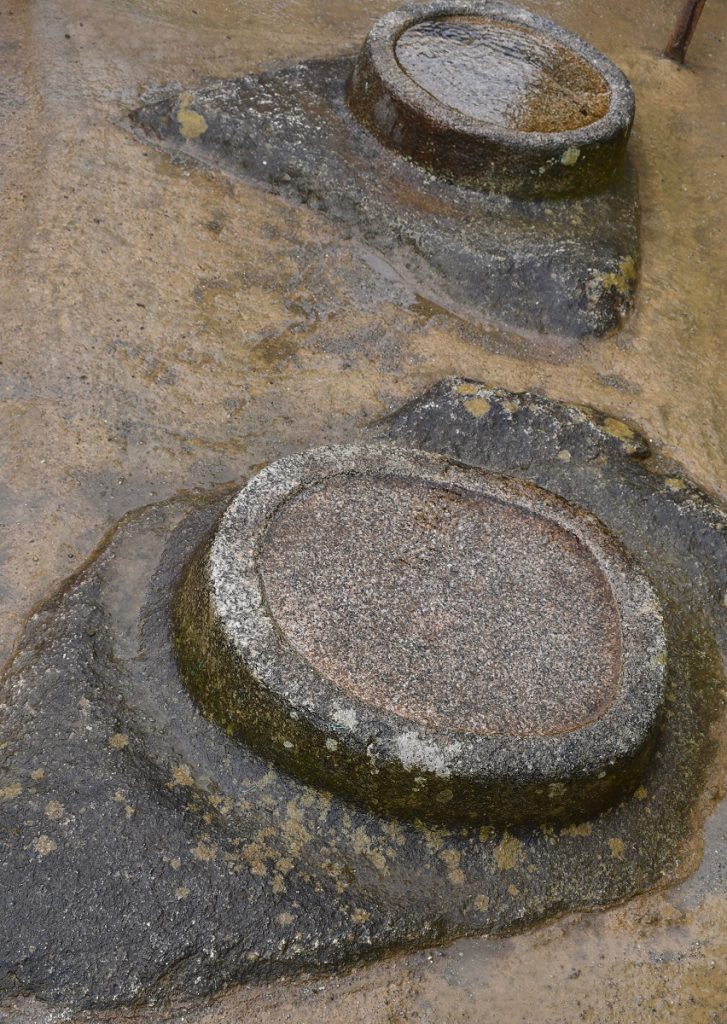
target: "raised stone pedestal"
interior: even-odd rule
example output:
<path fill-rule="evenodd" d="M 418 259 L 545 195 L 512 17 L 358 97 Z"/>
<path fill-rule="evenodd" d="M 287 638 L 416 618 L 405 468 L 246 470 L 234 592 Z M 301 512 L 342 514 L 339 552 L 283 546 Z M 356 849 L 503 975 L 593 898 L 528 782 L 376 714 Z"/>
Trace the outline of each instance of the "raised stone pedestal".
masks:
<path fill-rule="evenodd" d="M 598 520 L 537 487 L 420 452 L 372 446 L 320 449 L 273 463 L 241 491 L 226 513 L 209 547 L 194 561 L 178 603 L 181 664 L 189 687 L 202 709 L 223 727 L 295 775 L 387 813 L 445 823 L 478 821 L 515 823 L 585 816 L 632 788 L 649 750 L 662 704 L 665 644 L 658 601 L 649 583 Z"/>
<path fill-rule="evenodd" d="M 500 0 L 436 0 L 432 3 L 406 6 L 384 16 L 372 28 L 356 63 L 349 89 L 349 102 L 356 113 L 382 142 L 438 174 L 465 185 L 528 199 L 587 194 L 607 187 L 620 172 L 634 115 L 634 96 L 628 80 L 613 63 L 578 37 L 548 19 Z"/>

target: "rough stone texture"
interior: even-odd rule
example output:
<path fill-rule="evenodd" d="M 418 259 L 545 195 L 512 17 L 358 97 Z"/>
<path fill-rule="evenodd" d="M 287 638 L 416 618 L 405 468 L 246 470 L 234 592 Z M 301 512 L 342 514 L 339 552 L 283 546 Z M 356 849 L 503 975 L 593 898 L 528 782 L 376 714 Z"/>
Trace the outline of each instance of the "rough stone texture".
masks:
<path fill-rule="evenodd" d="M 350 57 L 309 62 L 285 69 L 242 78 L 213 80 L 194 91 L 173 92 L 133 112 L 130 119 L 145 141 L 157 140 L 181 152 L 261 182 L 272 191 L 327 214 L 349 234 L 375 249 L 407 279 L 416 279 L 419 288 L 447 296 L 447 303 L 462 304 L 469 314 L 542 332 L 575 336 L 602 335 L 617 327 L 632 308 L 638 273 L 637 209 L 634 176 L 631 169 L 600 194 L 567 201 L 523 202 L 454 185 L 431 174 L 379 143 L 351 112 L 344 94 L 355 63 Z"/>
<path fill-rule="evenodd" d="M 189 496 L 127 516 L 84 569 L 33 615 L 2 685 L 0 881 L 0 987 L 5 995 L 24 993 L 66 1005 L 89 1006 L 214 991 L 228 982 L 306 968 L 323 968 L 403 947 L 417 947 L 465 934 L 511 931 L 565 910 L 607 904 L 680 876 L 701 793 L 712 780 L 713 731 L 724 723 L 726 515 L 670 465 L 656 466 L 643 439 L 608 416 L 461 381 L 447 381 L 382 425 L 381 434 L 535 482 L 595 512 L 643 564 L 662 601 L 668 645 L 667 704 L 656 757 L 633 795 L 598 817 L 561 829 L 436 828 L 387 820 L 298 783 L 233 741 L 198 713 L 179 680 L 171 648 L 170 605 L 183 565 L 228 502 L 230 495 Z"/>
<path fill-rule="evenodd" d="M 258 563 L 266 604 L 284 636 L 333 686 L 420 725 L 461 732 L 516 736 L 556 734 L 580 728 L 601 716 L 617 696 L 621 671 L 621 635 L 618 607 L 598 561 L 576 537 L 551 520 L 495 498 L 403 477 L 367 478 L 344 476 L 299 493 L 279 507 L 261 546 Z"/>
<path fill-rule="evenodd" d="M 580 195 L 606 188 L 621 172 L 634 114 L 634 96 L 627 79 L 607 58 L 550 20 L 500 0 L 436 0 L 432 3 L 409 5 L 385 15 L 371 29 L 354 68 L 348 95 L 356 114 L 382 142 L 430 170 L 467 186 L 532 199 Z M 450 20 L 457 17 L 469 19 L 467 28 Z M 422 40 L 423 25 L 429 28 L 426 41 Z M 418 36 L 416 47 L 409 38 L 413 32 Z M 565 90 L 572 92 L 566 104 Z"/>
<path fill-rule="evenodd" d="M 650 750 L 663 703 L 664 639 L 658 602 L 649 584 L 597 521 L 538 489 L 429 455 L 388 447 L 340 446 L 290 456 L 269 466 L 245 487 L 227 511 L 207 553 L 195 558 L 177 605 L 178 647 L 186 681 L 201 708 L 229 733 L 305 780 L 371 806 L 378 812 L 442 823 L 517 823 L 580 819 L 633 789 Z"/>

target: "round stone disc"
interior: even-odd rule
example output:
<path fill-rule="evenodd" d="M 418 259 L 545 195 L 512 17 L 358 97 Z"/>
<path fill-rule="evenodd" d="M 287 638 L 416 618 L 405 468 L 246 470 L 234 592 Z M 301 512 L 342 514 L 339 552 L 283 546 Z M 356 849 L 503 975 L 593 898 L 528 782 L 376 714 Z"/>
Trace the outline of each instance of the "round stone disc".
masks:
<path fill-rule="evenodd" d="M 598 520 L 536 487 L 419 452 L 362 446 L 318 450 L 274 463 L 246 486 L 228 509 L 209 548 L 199 555 L 186 578 L 178 604 L 183 636 L 182 667 L 195 699 L 226 729 L 300 776 L 390 813 L 446 821 L 520 821 L 581 816 L 613 799 L 635 781 L 649 751 L 663 698 L 664 639 L 657 597 L 637 567 Z"/>
<path fill-rule="evenodd" d="M 608 188 L 620 175 L 634 114 L 634 94 L 624 74 L 602 54 L 554 22 L 502 0 L 435 0 L 429 3 L 408 5 L 383 16 L 372 28 L 360 52 L 348 86 L 348 102 L 359 120 L 384 144 L 436 174 L 468 187 L 529 199 L 582 195 Z"/>

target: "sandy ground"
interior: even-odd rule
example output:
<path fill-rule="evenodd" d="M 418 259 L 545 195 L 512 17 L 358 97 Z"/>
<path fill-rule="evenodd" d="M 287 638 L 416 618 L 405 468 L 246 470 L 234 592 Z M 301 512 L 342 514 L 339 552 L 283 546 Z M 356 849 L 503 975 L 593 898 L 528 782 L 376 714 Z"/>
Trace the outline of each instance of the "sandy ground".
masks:
<path fill-rule="evenodd" d="M 631 148 L 640 172 L 643 262 L 637 311 L 619 335 L 596 343 L 538 342 L 502 328 L 476 326 L 424 300 L 371 252 L 310 210 L 294 207 L 246 183 L 180 162 L 142 144 L 125 130 L 124 117 L 148 88 L 249 71 L 354 49 L 385 2 L 187 0 L 21 0 L 0 4 L 2 163 L 0 167 L 0 307 L 3 311 L 0 350 L 0 655 L 8 654 L 29 608 L 89 555 L 106 529 L 126 510 L 180 491 L 241 478 L 263 462 L 292 449 L 346 438 L 445 374 L 455 373 L 597 406 L 638 425 L 709 491 L 727 496 L 727 374 L 723 372 L 727 129 L 727 5 L 709 0 L 685 69 L 659 58 L 676 4 L 657 0 L 552 0 L 530 4 L 584 35 L 618 62 L 633 80 L 639 109 Z M 335 978 L 234 991 L 208 1007 L 138 1010 L 133 1018 L 202 1021 L 348 1021 L 617 1022 L 646 1020 L 715 1024 L 727 1022 L 727 877 L 724 812 L 711 820 L 704 868 L 686 887 L 505 940 L 468 940 L 443 950 L 388 961 Z M 30 1006 L 12 1012 L 18 1019 L 41 1011 Z"/>

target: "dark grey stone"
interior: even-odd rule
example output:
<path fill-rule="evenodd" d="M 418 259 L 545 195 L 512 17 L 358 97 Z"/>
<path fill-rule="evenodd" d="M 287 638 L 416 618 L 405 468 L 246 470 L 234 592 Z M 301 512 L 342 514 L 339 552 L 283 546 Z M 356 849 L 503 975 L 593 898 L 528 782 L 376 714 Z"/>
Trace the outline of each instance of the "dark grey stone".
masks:
<path fill-rule="evenodd" d="M 285 69 L 241 78 L 210 81 L 194 91 L 174 92 L 131 113 L 131 124 L 148 140 L 157 140 L 177 152 L 261 183 L 273 192 L 320 211 L 342 226 L 343 230 L 376 249 L 406 277 L 413 277 L 422 291 L 468 309 L 468 315 L 542 332 L 573 336 L 602 335 L 617 327 L 632 308 L 638 275 L 637 203 L 634 175 L 628 165 L 597 193 L 567 200 L 523 201 L 458 185 L 436 176 L 380 143 L 352 114 L 344 94 L 355 63 L 350 57 L 308 62 Z"/>
<path fill-rule="evenodd" d="M 2 680 L 0 715 L 0 990 L 6 996 L 30 994 L 62 1006 L 95 1006 L 214 992 L 228 982 L 270 977 L 300 969 L 324 970 L 394 949 L 429 945 L 465 934 L 506 932 L 570 910 L 621 900 L 681 875 L 704 788 L 712 782 L 715 723 L 723 720 L 727 553 L 725 512 L 670 465 L 656 461 L 643 438 L 610 418 L 531 395 L 517 395 L 465 381 L 446 381 L 380 426 L 377 439 L 433 451 L 537 484 L 599 517 L 642 568 L 661 602 L 668 653 L 664 713 L 655 753 L 635 791 L 599 815 L 568 825 L 440 827 L 388 818 L 298 781 L 235 740 L 201 714 L 182 683 L 173 653 L 171 605 L 185 566 L 204 546 L 233 493 L 192 494 L 127 515 L 97 551 L 95 558 L 30 617 L 20 645 Z"/>

